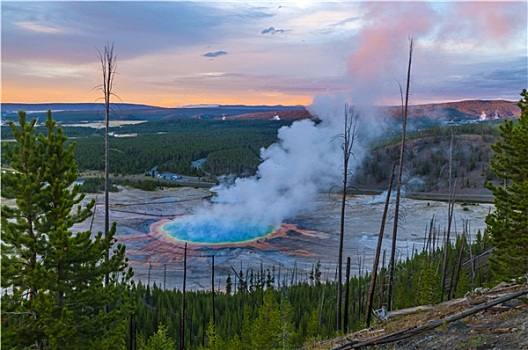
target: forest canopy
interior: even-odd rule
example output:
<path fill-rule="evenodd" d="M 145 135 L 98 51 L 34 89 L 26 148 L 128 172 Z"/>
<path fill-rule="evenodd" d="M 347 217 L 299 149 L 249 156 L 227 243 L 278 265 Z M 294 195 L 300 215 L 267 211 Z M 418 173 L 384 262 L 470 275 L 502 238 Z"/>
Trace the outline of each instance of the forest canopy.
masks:
<path fill-rule="evenodd" d="M 110 128 L 110 133 L 116 137 L 110 138 L 110 173 L 117 175 L 144 174 L 157 165 L 160 172 L 165 171 L 181 175 L 196 176 L 205 174 L 220 175 L 230 173 L 238 175 L 253 175 L 260 162 L 260 148 L 268 146 L 277 141 L 277 131 L 281 127 L 292 123 L 287 121 L 272 121 L 264 120 L 248 121 L 244 120 L 236 121 L 181 119 L 158 121 Z M 75 155 L 79 171 L 104 171 L 104 130 L 85 127 L 64 127 L 64 130 L 76 144 Z M 2 139 L 11 139 L 12 135 L 7 128 L 2 128 Z M 191 163 L 201 159 L 206 159 L 201 170 L 195 167 Z M 129 137 L 117 137 L 124 134 Z"/>

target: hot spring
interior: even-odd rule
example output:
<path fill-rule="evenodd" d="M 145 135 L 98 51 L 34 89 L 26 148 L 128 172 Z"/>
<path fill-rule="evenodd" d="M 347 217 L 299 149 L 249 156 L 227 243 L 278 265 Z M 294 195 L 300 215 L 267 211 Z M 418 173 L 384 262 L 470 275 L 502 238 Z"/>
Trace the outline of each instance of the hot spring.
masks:
<path fill-rule="evenodd" d="M 246 220 L 213 219 L 211 218 L 197 218 L 192 216 L 188 216 L 164 222 L 159 226 L 158 230 L 166 235 L 165 237 L 194 244 L 207 245 L 216 245 L 245 243 L 257 240 L 271 235 L 276 228 L 272 225 L 266 225 Z"/>

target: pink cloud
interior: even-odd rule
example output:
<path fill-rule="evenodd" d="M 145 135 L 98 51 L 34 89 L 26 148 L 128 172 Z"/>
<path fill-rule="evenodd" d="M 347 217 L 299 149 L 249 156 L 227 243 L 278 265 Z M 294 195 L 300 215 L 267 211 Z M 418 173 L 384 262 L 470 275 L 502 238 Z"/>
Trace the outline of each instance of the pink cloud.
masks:
<path fill-rule="evenodd" d="M 416 40 L 430 31 L 436 18 L 435 14 L 427 4 L 414 2 L 410 3 L 404 2 L 396 3 L 366 3 L 367 13 L 364 17 L 371 22 L 360 34 L 354 38 L 357 42 L 357 49 L 353 51 L 348 64 L 348 68 L 352 78 L 361 79 L 372 79 L 386 74 L 395 68 L 396 64 L 404 67 L 408 51 L 408 39 L 412 37 Z"/>
<path fill-rule="evenodd" d="M 450 21 L 450 26 L 445 28 L 448 35 L 459 35 L 480 38 L 487 38 L 497 44 L 503 45 L 519 32 L 521 24 L 526 26 L 527 10 L 526 2 L 461 2 L 452 7 L 451 17 L 458 19 L 455 21 Z"/>

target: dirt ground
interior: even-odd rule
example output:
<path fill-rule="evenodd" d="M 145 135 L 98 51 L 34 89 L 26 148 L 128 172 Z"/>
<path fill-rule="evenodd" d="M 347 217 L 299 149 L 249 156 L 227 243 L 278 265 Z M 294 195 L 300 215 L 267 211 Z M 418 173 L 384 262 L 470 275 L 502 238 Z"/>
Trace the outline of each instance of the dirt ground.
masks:
<path fill-rule="evenodd" d="M 395 316 L 379 323 L 371 328 L 323 343 L 311 348 L 315 349 L 383 349 L 416 350 L 420 349 L 435 350 L 485 350 L 489 349 L 504 350 L 513 350 L 528 349 L 528 284 L 507 284 L 503 283 L 492 289 L 481 289 L 462 298 L 436 305 L 429 310 L 414 312 L 404 316 Z M 523 295 L 488 308 L 452 322 L 447 321 L 441 322 L 436 328 L 416 334 L 406 339 L 379 345 L 368 345 L 362 346 L 366 341 L 379 340 L 392 334 L 401 334 L 406 331 L 411 332 L 423 326 L 439 320 L 447 320 L 454 315 L 476 308 L 499 298 L 521 292 Z M 405 309 L 398 312 L 405 313 Z"/>

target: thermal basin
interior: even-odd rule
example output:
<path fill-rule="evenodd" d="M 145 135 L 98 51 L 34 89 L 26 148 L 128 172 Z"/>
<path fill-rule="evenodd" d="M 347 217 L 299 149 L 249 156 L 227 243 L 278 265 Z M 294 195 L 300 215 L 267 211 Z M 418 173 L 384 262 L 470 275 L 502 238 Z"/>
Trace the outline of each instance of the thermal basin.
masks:
<path fill-rule="evenodd" d="M 236 220 L 212 218 L 203 217 L 199 218 L 192 216 L 186 216 L 163 222 L 155 229 L 158 233 L 163 234 L 165 239 L 172 239 L 193 244 L 202 245 L 222 245 L 229 244 L 246 243 L 267 237 L 274 232 L 275 227 L 271 225 L 267 225 L 253 222 L 249 220 Z"/>

